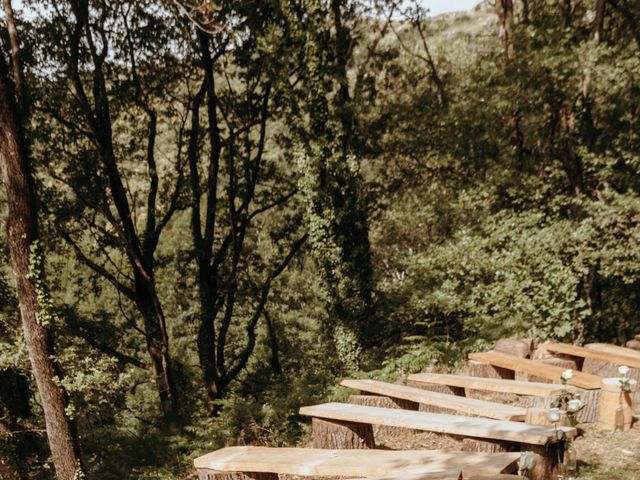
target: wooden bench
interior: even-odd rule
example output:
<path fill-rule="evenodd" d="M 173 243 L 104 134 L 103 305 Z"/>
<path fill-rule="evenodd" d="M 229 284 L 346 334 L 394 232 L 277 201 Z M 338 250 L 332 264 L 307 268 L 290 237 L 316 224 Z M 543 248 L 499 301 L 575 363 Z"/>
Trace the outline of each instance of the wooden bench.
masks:
<path fill-rule="evenodd" d="M 312 417 L 313 436 L 314 448 L 375 448 L 372 425 L 381 425 L 433 432 L 463 437 L 462 449 L 466 451 L 483 451 L 498 452 L 528 450 L 539 455 L 539 461 L 531 480 L 540 480 L 550 478 L 557 462 L 559 448 L 556 428 L 552 426 L 529 425 L 524 423 L 423 412 L 335 403 L 328 403 L 300 408 L 300 414 Z M 568 437 L 575 437 L 577 433 L 576 428 L 566 427 L 557 427 Z"/>
<path fill-rule="evenodd" d="M 549 351 L 582 358 L 599 360 L 617 365 L 625 365 L 634 368 L 640 368 L 640 356 L 636 356 L 628 354 L 615 353 L 608 349 L 610 351 L 603 351 L 602 347 L 598 348 L 587 348 L 573 345 L 556 343 L 542 345 L 543 348 Z"/>
<path fill-rule="evenodd" d="M 243 446 L 223 448 L 195 459 L 194 465 L 201 480 L 278 480 L 278 474 L 304 476 L 330 476 L 365 478 L 429 479 L 454 480 L 471 478 L 476 475 L 490 475 L 515 472 L 519 453 L 465 453 L 422 450 L 414 451 L 315 449 L 305 448 L 276 448 Z"/>
<path fill-rule="evenodd" d="M 408 380 L 416 383 L 435 384 L 461 388 L 466 389 L 515 394 L 519 395 L 549 397 L 554 397 L 560 394 L 562 390 L 560 386 L 552 384 L 511 380 L 492 378 L 483 378 L 461 375 L 445 374 L 423 373 L 409 375 Z"/>
<path fill-rule="evenodd" d="M 502 420 L 519 421 L 524 421 L 526 414 L 526 409 L 519 407 L 452 395 L 444 393 L 433 392 L 413 387 L 393 384 L 372 380 L 348 380 L 342 380 L 341 385 L 353 389 L 397 399 L 407 400 L 419 404 L 445 407 L 449 410 L 454 410 L 465 415 L 472 415 Z"/>
<path fill-rule="evenodd" d="M 473 354 L 468 355 L 470 359 L 488 363 L 498 367 L 515 371 L 532 374 L 540 377 L 555 381 L 559 381 L 565 369 L 552 365 L 545 364 L 534 360 L 526 359 L 492 351 Z M 567 382 L 571 385 L 587 390 L 595 390 L 600 389 L 602 378 L 598 376 L 575 371 L 572 378 Z"/>
<path fill-rule="evenodd" d="M 590 349 L 597 350 L 627 357 L 631 357 L 635 358 L 640 359 L 640 351 L 625 347 L 614 345 L 602 343 L 591 343 L 585 345 L 585 348 Z"/>

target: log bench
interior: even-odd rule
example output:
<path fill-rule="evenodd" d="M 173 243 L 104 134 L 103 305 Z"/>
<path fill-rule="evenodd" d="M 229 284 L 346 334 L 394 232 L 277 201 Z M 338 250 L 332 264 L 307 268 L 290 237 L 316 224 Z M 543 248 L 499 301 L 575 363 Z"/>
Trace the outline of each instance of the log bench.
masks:
<path fill-rule="evenodd" d="M 346 379 L 341 382 L 342 386 L 377 395 L 408 401 L 418 405 L 444 406 L 448 410 L 453 410 L 463 414 L 512 421 L 524 421 L 526 414 L 526 409 L 519 407 L 443 393 L 435 392 L 413 387 L 393 384 L 372 380 L 356 380 Z"/>
<path fill-rule="evenodd" d="M 416 480 L 429 479 L 451 480 L 468 479 L 476 475 L 494 475 L 514 472 L 517 468 L 518 453 L 466 453 L 422 450 L 418 451 L 358 450 L 347 450 L 300 448 L 276 448 L 243 446 L 223 448 L 195 459 L 194 464 L 200 480 L 277 480 L 279 474 L 305 476 L 406 479 Z"/>
<path fill-rule="evenodd" d="M 549 351 L 582 358 L 587 359 L 593 359 L 611 363 L 615 365 L 625 365 L 634 368 L 640 368 L 640 356 L 616 351 L 616 348 L 609 348 L 615 346 L 605 346 L 603 351 L 602 344 L 595 344 L 595 348 L 587 348 L 568 344 L 554 343 L 542 345 L 544 348 Z"/>
<path fill-rule="evenodd" d="M 470 376 L 449 374 L 420 373 L 409 375 L 408 380 L 417 384 L 435 384 L 460 388 L 467 390 L 478 390 L 529 396 L 554 397 L 560 394 L 563 389 L 558 385 L 545 383 L 510 380 L 491 378 L 483 378 Z"/>
<path fill-rule="evenodd" d="M 485 362 L 502 367 L 548 379 L 559 383 L 561 376 L 565 369 L 561 367 L 547 364 L 534 360 L 525 359 L 508 355 L 502 353 L 490 351 L 481 353 L 473 353 L 468 356 L 470 358 Z M 579 413 L 577 417 L 578 422 L 585 422 L 592 423 L 596 421 L 602 377 L 574 370 L 572 378 L 567 382 L 574 387 L 574 392 L 579 394 L 585 406 Z M 536 408 L 549 408 L 552 398 L 539 398 L 529 406 Z"/>
<path fill-rule="evenodd" d="M 336 403 L 327 403 L 300 408 L 300 414 L 312 417 L 313 436 L 314 448 L 375 448 L 372 425 L 381 425 L 433 432 L 463 437 L 463 450 L 468 451 L 503 452 L 528 450 L 540 455 L 536 474 L 531 476 L 532 480 L 549 479 L 557 463 L 558 449 L 556 427 L 533 425 L 516 422 L 403 410 Z M 577 433 L 576 428 L 566 427 L 557 427 L 568 437 L 575 437 Z"/>
<path fill-rule="evenodd" d="M 473 353 L 469 355 L 470 359 L 488 363 L 497 367 L 534 375 L 555 381 L 559 381 L 565 369 L 561 367 L 550 365 L 534 360 L 526 359 L 498 352 L 490 351 L 489 352 Z M 600 388 L 602 378 L 598 376 L 576 371 L 568 382 L 570 385 L 587 390 L 596 390 Z M 546 344 L 544 348 L 549 348 Z"/>

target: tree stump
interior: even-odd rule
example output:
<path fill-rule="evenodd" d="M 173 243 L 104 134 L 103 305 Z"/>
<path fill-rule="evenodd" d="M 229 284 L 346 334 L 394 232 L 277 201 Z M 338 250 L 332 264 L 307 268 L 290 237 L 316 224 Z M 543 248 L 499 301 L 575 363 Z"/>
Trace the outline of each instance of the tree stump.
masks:
<path fill-rule="evenodd" d="M 501 339 L 496 342 L 494 351 L 508 354 L 522 358 L 529 358 L 532 353 L 532 346 L 533 344 L 532 339 L 527 339 L 508 338 L 504 339 Z"/>
<path fill-rule="evenodd" d="M 350 395 L 348 399 L 348 403 L 357 405 L 410 410 L 416 411 L 419 410 L 419 404 L 411 401 L 378 395 L 368 394 L 364 395 Z M 372 425 L 374 438 L 378 438 L 379 435 L 395 437 L 401 437 L 407 434 L 408 429 L 400 427 L 393 427 L 381 425 Z"/>
<path fill-rule="evenodd" d="M 515 371 L 493 366 L 487 363 L 475 360 L 468 360 L 467 365 L 467 375 L 484 378 L 490 378 L 515 379 Z"/>
<path fill-rule="evenodd" d="M 522 451 L 531 451 L 537 455 L 537 461 L 535 467 L 528 475 L 529 480 L 550 480 L 555 478 L 558 462 L 558 458 L 562 448 L 560 444 L 556 443 L 557 444 L 539 445 L 522 445 Z"/>
<path fill-rule="evenodd" d="M 598 410 L 598 406 L 600 395 L 600 390 L 586 390 L 575 387 L 571 387 L 579 396 L 585 406 L 578 414 L 576 418 L 578 423 L 593 423 L 597 421 Z M 551 404 L 555 398 L 552 397 L 534 397 L 527 407 L 534 409 L 547 410 L 551 408 Z"/>
<path fill-rule="evenodd" d="M 636 338 L 636 339 L 628 341 L 626 344 L 626 347 L 629 348 L 636 350 L 640 350 L 640 338 L 639 340 L 637 335 Z"/>
<path fill-rule="evenodd" d="M 359 423 L 328 420 L 317 418 L 312 418 L 313 448 L 332 449 L 366 449 L 375 448 L 374 438 L 372 425 Z"/>
<path fill-rule="evenodd" d="M 633 380 L 631 382 L 631 392 L 623 392 L 620 383 L 620 378 L 603 378 L 597 417 L 598 425 L 605 430 L 612 431 L 616 430 L 616 416 L 618 408 L 622 406 L 623 424 L 623 430 L 627 430 L 631 428 L 633 416 L 633 396 L 638 383 Z"/>
<path fill-rule="evenodd" d="M 212 470 L 198 469 L 198 479 L 201 480 L 278 480 L 279 478 L 278 474 L 274 473 L 244 472 L 220 472 Z"/>
<path fill-rule="evenodd" d="M 519 450 L 520 445 L 521 444 L 507 441 L 497 441 L 474 438 L 464 438 L 462 441 L 462 446 L 461 451 L 466 452 L 480 452 L 489 453 L 512 452 Z"/>
<path fill-rule="evenodd" d="M 536 359 L 541 363 L 560 367 L 566 369 L 578 370 L 578 363 L 575 359 L 566 357 L 559 357 L 552 357 Z M 548 383 L 560 383 L 560 377 L 556 380 L 552 380 L 531 374 L 527 374 L 527 381 L 533 382 Z"/>
<path fill-rule="evenodd" d="M 457 387 L 435 384 L 428 384 L 420 382 L 414 382 L 410 381 L 408 385 L 425 390 L 459 396 L 465 396 L 465 389 L 462 387 Z M 450 414 L 456 412 L 455 410 L 449 409 L 443 407 L 424 404 L 419 404 L 418 410 L 422 412 L 439 413 Z"/>

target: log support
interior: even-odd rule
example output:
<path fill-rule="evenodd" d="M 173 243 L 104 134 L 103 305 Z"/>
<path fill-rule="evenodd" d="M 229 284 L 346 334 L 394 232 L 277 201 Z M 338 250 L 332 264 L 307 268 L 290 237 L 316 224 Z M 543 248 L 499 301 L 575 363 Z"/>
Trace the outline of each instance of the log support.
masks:
<path fill-rule="evenodd" d="M 245 472 L 223 472 L 206 469 L 198 469 L 198 479 L 201 480 L 278 480 L 279 476 L 275 473 Z"/>
<path fill-rule="evenodd" d="M 350 395 L 348 399 L 348 403 L 357 405 L 409 410 L 418 411 L 420 406 L 418 403 L 402 399 L 372 394 L 362 394 L 360 395 Z M 407 434 L 407 428 L 385 426 L 381 425 L 373 425 L 373 430 L 374 438 L 379 438 L 379 435 L 391 437 L 401 437 Z"/>
<path fill-rule="evenodd" d="M 477 452 L 490 453 L 511 452 L 518 451 L 521 444 L 507 441 L 496 441 L 474 438 L 464 438 L 462 441 L 462 446 L 461 450 L 464 452 Z"/>
<path fill-rule="evenodd" d="M 537 461 L 533 471 L 529 472 L 528 480 L 547 480 L 556 478 L 555 476 L 558 464 L 559 457 L 562 452 L 562 445 L 558 443 L 554 444 L 542 445 L 522 445 L 522 451 L 531 451 L 537 455 Z"/>
<path fill-rule="evenodd" d="M 465 390 L 463 387 L 459 387 L 435 384 L 428 384 L 420 382 L 411 382 L 410 380 L 409 385 L 418 388 L 429 391 L 465 397 Z M 432 405 L 420 404 L 418 410 L 422 412 L 439 413 L 451 414 L 454 410 Z"/>
<path fill-rule="evenodd" d="M 469 360 L 467 364 L 467 372 L 469 376 L 472 376 L 484 378 L 498 378 L 514 380 L 515 378 L 515 371 L 493 366 L 488 363 L 475 360 Z"/>
<path fill-rule="evenodd" d="M 319 418 L 312 418 L 313 444 L 313 448 L 332 449 L 366 449 L 375 448 L 374 438 L 372 425 L 368 424 L 321 419 Z"/>

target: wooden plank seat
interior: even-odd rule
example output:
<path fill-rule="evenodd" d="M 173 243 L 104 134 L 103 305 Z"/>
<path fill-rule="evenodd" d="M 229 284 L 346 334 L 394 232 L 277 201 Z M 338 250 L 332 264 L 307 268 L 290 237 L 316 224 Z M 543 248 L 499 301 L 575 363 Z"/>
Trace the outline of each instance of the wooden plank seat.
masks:
<path fill-rule="evenodd" d="M 541 347 L 549 351 L 582 358 L 589 358 L 603 361 L 619 365 L 626 365 L 633 368 L 640 368 L 640 357 L 628 354 L 615 353 L 611 351 L 602 351 L 601 349 L 587 348 L 568 344 L 554 343 L 549 344 L 545 344 Z"/>
<path fill-rule="evenodd" d="M 515 472 L 519 453 L 468 453 L 421 450 L 417 451 L 363 450 L 347 450 L 300 448 L 276 448 L 243 446 L 223 448 L 195 459 L 194 465 L 201 480 L 247 480 L 251 479 L 268 480 L 278 480 L 278 474 L 304 476 L 330 476 L 365 478 L 403 478 L 454 480 L 480 474 L 488 475 Z"/>
<path fill-rule="evenodd" d="M 426 431 L 463 437 L 462 449 L 467 452 L 508 452 L 526 450 L 536 453 L 539 457 L 538 463 L 530 476 L 530 480 L 541 480 L 551 478 L 556 468 L 559 448 L 556 427 L 550 426 L 532 425 L 516 422 L 405 410 L 336 403 L 328 403 L 300 408 L 300 414 L 312 417 L 313 437 L 313 445 L 317 448 L 375 448 L 372 425 L 380 425 Z M 557 427 L 568 437 L 575 437 L 577 433 L 576 429 L 571 427 Z"/>
<path fill-rule="evenodd" d="M 519 421 L 524 421 L 526 414 L 526 409 L 519 407 L 436 392 L 408 386 L 393 384 L 372 380 L 356 380 L 346 379 L 341 382 L 342 386 L 366 392 L 389 397 L 406 400 L 420 404 L 436 406 L 444 406 L 448 409 L 457 411 L 465 415 L 472 415 L 502 420 Z"/>
<path fill-rule="evenodd" d="M 640 360 L 640 351 L 625 347 L 603 343 L 591 343 L 585 345 L 585 348 L 590 349 L 596 350 L 626 357 L 631 357 Z"/>
<path fill-rule="evenodd" d="M 545 364 L 534 360 L 526 359 L 492 351 L 487 352 L 475 353 L 469 354 L 470 359 L 488 363 L 495 366 L 519 372 L 531 374 L 554 381 L 558 381 L 565 369 L 557 366 Z M 599 390 L 601 386 L 601 382 L 602 378 L 598 376 L 576 371 L 568 384 L 588 390 Z"/>
<path fill-rule="evenodd" d="M 516 422 L 414 411 L 353 405 L 340 403 L 327 403 L 318 405 L 304 407 L 300 408 L 300 414 L 319 419 L 341 422 L 372 425 L 381 425 L 406 428 L 481 439 L 513 442 L 521 444 L 534 445 L 546 445 L 557 441 L 556 433 L 554 427 L 527 424 Z M 577 429 L 569 427 L 560 427 L 567 436 L 574 437 Z"/>
<path fill-rule="evenodd" d="M 509 393 L 518 395 L 548 397 L 554 397 L 560 394 L 563 389 L 558 385 L 545 383 L 511 380 L 492 378 L 483 378 L 463 375 L 424 373 L 408 375 L 408 380 L 415 383 L 434 384 L 442 385 L 474 390 L 480 390 L 492 392 Z"/>

